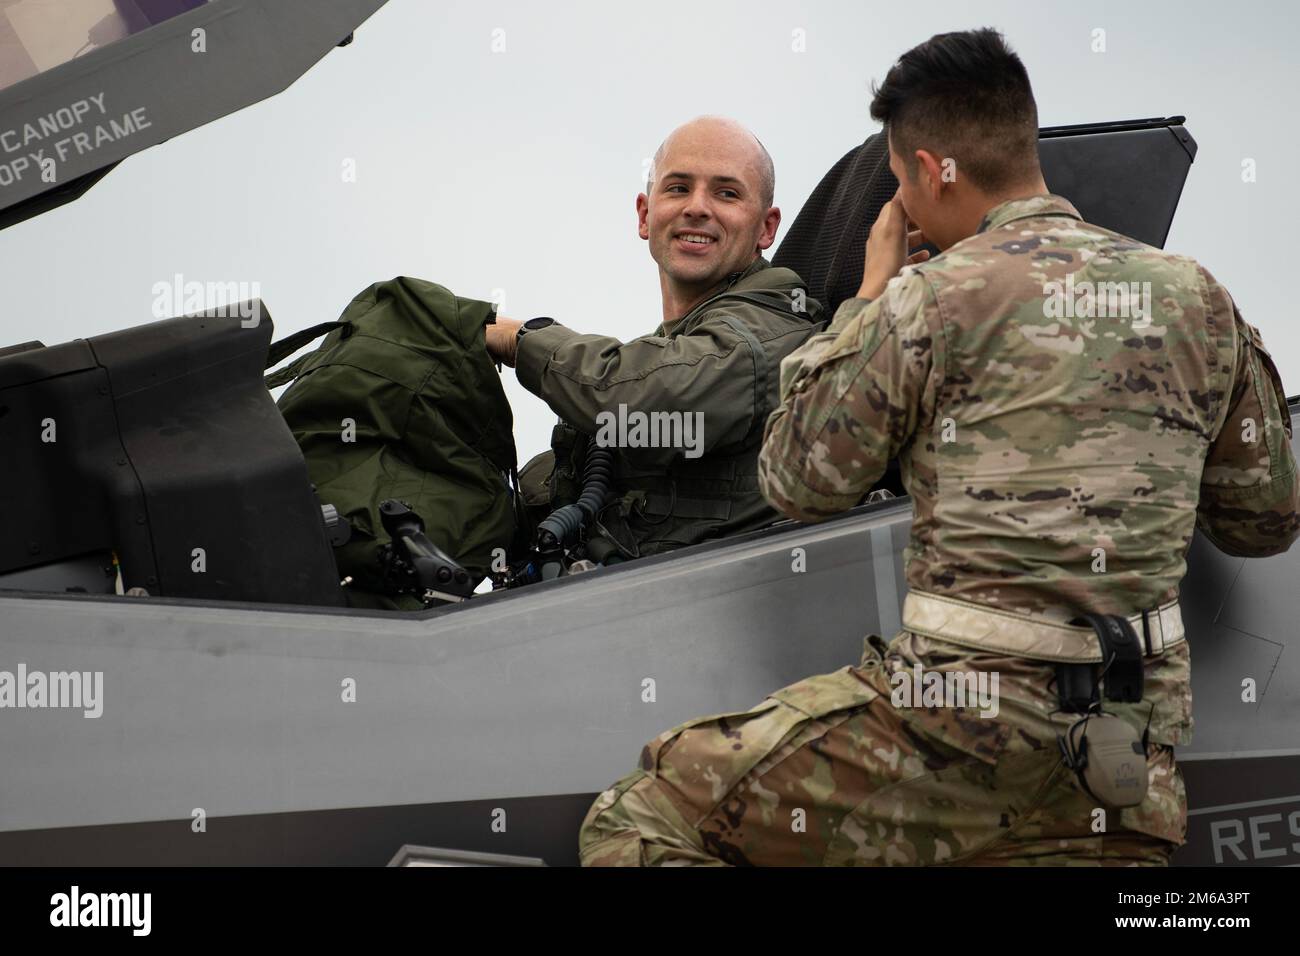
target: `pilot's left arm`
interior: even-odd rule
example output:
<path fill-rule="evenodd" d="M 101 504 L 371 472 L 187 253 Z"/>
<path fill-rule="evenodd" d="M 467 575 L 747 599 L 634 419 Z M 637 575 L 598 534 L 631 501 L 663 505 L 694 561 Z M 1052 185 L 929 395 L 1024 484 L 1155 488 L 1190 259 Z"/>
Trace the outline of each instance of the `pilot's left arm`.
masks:
<path fill-rule="evenodd" d="M 912 439 L 921 416 L 927 381 L 934 372 L 934 353 L 940 332 L 933 293 L 923 276 L 910 268 L 890 282 L 878 300 L 850 299 L 840 305 L 829 331 L 838 333 L 832 340 L 821 335 L 784 359 L 781 372 L 782 404 L 769 416 L 759 460 L 759 482 L 763 495 L 775 509 L 796 520 L 815 522 L 855 506 L 884 473 L 887 464 Z"/>

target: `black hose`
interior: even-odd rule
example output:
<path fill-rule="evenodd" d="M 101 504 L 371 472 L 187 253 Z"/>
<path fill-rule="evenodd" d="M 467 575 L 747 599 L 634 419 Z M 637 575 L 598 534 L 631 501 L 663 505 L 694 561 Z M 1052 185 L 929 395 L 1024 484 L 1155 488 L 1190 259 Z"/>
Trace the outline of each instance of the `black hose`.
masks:
<path fill-rule="evenodd" d="M 608 448 L 594 448 L 589 450 L 584 471 L 584 481 L 581 494 L 575 503 L 557 509 L 539 524 L 537 532 L 538 549 L 544 551 L 554 550 L 569 544 L 580 528 L 594 517 L 604 505 L 608 497 L 613 477 L 613 450 Z"/>

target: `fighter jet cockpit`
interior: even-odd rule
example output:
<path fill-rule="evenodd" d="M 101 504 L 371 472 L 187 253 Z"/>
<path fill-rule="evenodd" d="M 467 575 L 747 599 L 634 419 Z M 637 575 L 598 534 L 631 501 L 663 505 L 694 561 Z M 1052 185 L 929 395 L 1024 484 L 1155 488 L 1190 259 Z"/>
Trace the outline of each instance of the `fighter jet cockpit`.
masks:
<path fill-rule="evenodd" d="M 860 506 L 816 526 L 787 522 L 631 561 L 582 550 L 582 530 L 608 494 L 606 463 L 596 454 L 569 509 L 525 517 L 507 403 L 481 341 L 492 310 L 407 281 L 353 302 L 338 320 L 289 336 L 275 332 L 275 300 L 232 300 L 224 311 L 177 306 L 165 319 L 124 318 L 118 330 L 65 342 L 0 339 L 0 654 L 62 668 L 115 674 L 114 702 L 89 734 L 67 735 L 58 722 L 0 721 L 7 780 L 0 808 L 0 859 L 10 863 L 381 863 L 414 843 L 574 863 L 576 821 L 627 754 L 673 720 L 753 702 L 773 688 L 858 658 L 864 634 L 898 630 L 911 510 L 895 464 Z M 82 197 L 134 155 L 285 90 L 323 57 L 347 57 L 383 0 L 0 0 L 0 229 L 9 229 Z M 1287 602 L 1300 553 L 1253 562 L 1221 554 L 1197 538 L 1181 593 L 1200 682 L 1233 660 L 1273 682 L 1250 713 L 1223 689 L 1197 686 L 1197 745 L 1179 758 L 1197 803 L 1180 863 L 1235 862 L 1215 825 L 1262 791 L 1295 801 L 1294 725 L 1300 704 L 1300 656 Z M 402 304 L 404 321 L 435 301 L 465 318 L 464 334 L 431 344 L 419 360 L 463 366 L 462 378 L 428 401 L 426 417 L 459 441 L 455 454 L 420 444 L 379 456 L 385 430 L 353 422 L 375 449 L 352 464 L 389 478 L 410 467 L 435 477 L 396 480 L 384 494 L 352 499 L 337 457 L 320 452 L 317 409 L 302 408 L 311 378 L 332 374 L 327 350 L 361 342 L 361 310 L 387 302 Z M 1044 178 L 1091 222 L 1163 247 L 1196 156 L 1195 117 L 1165 116 L 1041 128 L 1039 146 Z M 829 315 L 861 282 L 866 232 L 897 187 L 879 133 L 841 157 L 825 156 L 826 174 L 775 248 L 772 263 L 798 271 Z M 166 827 L 191 812 L 197 782 L 219 795 L 225 843 L 171 840 Z M 464 820 L 492 808 L 546 807 L 552 824 L 521 814 L 507 836 L 469 836 Z M 267 820 L 295 815 L 318 832 L 352 832 L 350 839 L 265 839 Z M 658 686 L 667 706 L 654 714 L 625 705 L 613 688 Z M 468 518 L 450 519 L 457 487 L 487 496 Z M 466 734 L 435 731 L 475 725 L 494 733 L 491 762 Z M 94 803 L 65 786 L 59 767 L 79 766 Z M 384 387 L 423 389 L 427 379 L 392 372 Z M 334 702 L 350 680 L 364 702 L 342 712 Z M 485 402 L 496 432 L 463 411 L 469 400 Z M 447 350 L 477 341 L 476 365 Z M 290 716 L 274 708 L 289 693 L 301 703 Z M 344 424 L 353 415 L 332 407 L 318 414 Z M 674 653 L 650 658 L 655 641 Z"/>
<path fill-rule="evenodd" d="M 430 608 L 465 601 L 488 575 L 499 590 L 600 565 L 574 545 L 608 491 L 597 482 L 521 547 L 507 537 L 470 542 L 416 502 L 343 490 L 344 500 L 328 500 L 333 484 L 314 464 L 299 421 L 304 385 L 276 407 L 262 374 L 314 338 L 300 335 L 272 344 L 274 303 L 230 303 L 229 310 L 185 315 L 179 294 L 175 317 L 69 343 L 5 343 L 0 349 L 0 385 L 5 393 L 4 440 L 12 462 L 3 479 L 11 532 L 0 546 L 0 588 L 333 607 Z M 38 0 L 13 0 L 0 8 L 6 50 L 0 92 L 3 109 L 0 226 L 9 226 L 73 199 L 131 154 L 275 92 L 335 46 L 347 42 L 356 24 L 379 3 L 337 3 L 301 18 L 292 4 L 206 3 L 201 0 L 83 0 L 54 7 Z M 1042 129 L 1041 154 L 1048 180 L 1094 221 L 1159 246 L 1167 234 L 1196 146 L 1179 117 Z M 773 264 L 793 268 L 830 312 L 857 286 L 867 228 L 896 186 L 878 136 L 835 163 L 776 251 Z M 232 83 L 229 57 L 194 56 L 210 42 L 250 52 Z M 893 464 L 869 501 L 877 502 L 905 494 Z M 187 83 L 162 92 L 150 78 L 182 64 Z M 517 465 L 510 453 L 489 454 L 489 469 L 508 477 Z M 269 31 L 282 55 L 273 63 L 253 55 Z M 389 529 L 399 512 L 410 522 L 395 539 Z M 366 589 L 381 593 L 381 602 L 349 599 Z M 502 500 L 518 496 L 508 479 L 498 483 Z M 508 417 L 509 409 L 483 406 L 482 416 Z M 441 498 L 470 488 L 450 483 Z M 497 384 L 486 382 L 471 391 L 480 396 Z"/>

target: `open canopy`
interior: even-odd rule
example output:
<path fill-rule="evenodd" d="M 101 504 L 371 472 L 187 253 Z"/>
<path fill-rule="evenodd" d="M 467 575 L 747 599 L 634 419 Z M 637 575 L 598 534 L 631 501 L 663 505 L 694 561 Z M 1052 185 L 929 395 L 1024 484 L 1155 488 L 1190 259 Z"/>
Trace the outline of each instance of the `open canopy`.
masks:
<path fill-rule="evenodd" d="M 386 0 L 0 0 L 0 229 L 77 198 L 122 159 L 284 90 L 335 46 L 348 41 L 354 29 L 384 4 Z"/>

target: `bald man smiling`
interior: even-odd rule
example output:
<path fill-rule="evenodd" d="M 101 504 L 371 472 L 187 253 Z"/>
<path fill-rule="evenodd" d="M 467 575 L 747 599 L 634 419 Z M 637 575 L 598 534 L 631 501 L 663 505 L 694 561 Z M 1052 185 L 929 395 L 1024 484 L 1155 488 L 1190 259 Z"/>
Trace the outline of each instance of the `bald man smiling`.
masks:
<path fill-rule="evenodd" d="M 823 326 L 820 304 L 807 297 L 801 278 L 791 270 L 772 267 L 762 254 L 774 241 L 782 214 L 773 204 L 774 170 L 770 155 L 753 133 L 734 120 L 702 116 L 672 131 L 656 152 L 645 191 L 636 197 L 637 228 L 659 270 L 662 304 L 661 323 L 651 333 L 626 343 L 605 335 L 575 332 L 547 316 L 523 322 L 501 317 L 487 331 L 487 347 L 495 358 L 516 368 L 520 384 L 544 400 L 560 418 L 549 452 L 532 460 L 520 474 L 527 503 L 542 510 L 574 502 L 580 491 L 587 451 L 594 446 L 614 449 L 613 493 L 588 536 L 588 552 L 596 561 L 628 559 L 762 527 L 778 518 L 757 489 L 757 457 L 767 416 L 777 405 L 780 360 Z"/>

